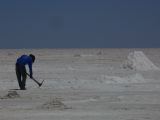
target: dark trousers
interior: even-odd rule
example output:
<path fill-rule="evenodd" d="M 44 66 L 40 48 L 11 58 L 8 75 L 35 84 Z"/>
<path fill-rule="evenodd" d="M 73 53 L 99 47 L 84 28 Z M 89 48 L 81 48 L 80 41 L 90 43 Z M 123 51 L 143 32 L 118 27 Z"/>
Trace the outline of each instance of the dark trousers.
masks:
<path fill-rule="evenodd" d="M 16 73 L 19 86 L 21 90 L 25 90 L 26 88 L 25 89 L 27 75 L 26 74 L 26 70 L 25 65 L 16 64 Z"/>

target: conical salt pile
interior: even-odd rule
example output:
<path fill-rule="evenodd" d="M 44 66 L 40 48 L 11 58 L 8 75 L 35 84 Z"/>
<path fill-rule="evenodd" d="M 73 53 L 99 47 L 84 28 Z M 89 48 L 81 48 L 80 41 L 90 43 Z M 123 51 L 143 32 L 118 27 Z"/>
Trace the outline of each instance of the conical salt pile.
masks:
<path fill-rule="evenodd" d="M 124 62 L 123 67 L 123 68 L 127 68 L 137 70 L 143 71 L 154 70 L 160 70 L 160 69 L 151 62 L 145 55 L 142 51 L 133 51 L 135 52 L 131 52 L 128 56 L 128 59 Z"/>

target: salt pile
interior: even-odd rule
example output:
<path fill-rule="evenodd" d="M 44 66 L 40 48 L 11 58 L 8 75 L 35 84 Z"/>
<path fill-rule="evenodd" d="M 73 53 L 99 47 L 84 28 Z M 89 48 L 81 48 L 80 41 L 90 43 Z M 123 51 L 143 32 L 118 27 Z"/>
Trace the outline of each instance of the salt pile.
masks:
<path fill-rule="evenodd" d="M 135 52 L 131 52 L 128 56 L 127 60 L 124 62 L 123 67 L 123 68 L 127 68 L 135 70 L 143 71 L 154 70 L 160 70 L 160 69 L 151 62 L 145 55 L 142 51 L 133 51 Z"/>
<path fill-rule="evenodd" d="M 21 96 L 15 91 L 8 91 L 7 95 L 5 95 L 5 96 L 0 98 L 1 99 L 6 99 L 19 98 Z"/>
<path fill-rule="evenodd" d="M 40 107 L 43 109 L 53 109 L 57 110 L 70 109 L 68 107 L 57 98 L 55 98 L 45 103 Z"/>

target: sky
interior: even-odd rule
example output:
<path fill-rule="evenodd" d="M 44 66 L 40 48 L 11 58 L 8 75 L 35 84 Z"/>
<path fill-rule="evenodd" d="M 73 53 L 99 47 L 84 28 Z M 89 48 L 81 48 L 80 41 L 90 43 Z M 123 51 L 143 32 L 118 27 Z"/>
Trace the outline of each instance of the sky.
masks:
<path fill-rule="evenodd" d="M 144 48 L 148 47 L 153 48 L 160 48 L 160 1 L 158 0 L 0 0 L 0 48 Z"/>

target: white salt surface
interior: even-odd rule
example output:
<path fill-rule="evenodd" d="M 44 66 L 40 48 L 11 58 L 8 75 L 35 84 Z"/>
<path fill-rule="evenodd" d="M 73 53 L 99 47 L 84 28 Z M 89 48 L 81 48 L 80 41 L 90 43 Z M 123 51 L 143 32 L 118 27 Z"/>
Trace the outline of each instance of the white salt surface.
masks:
<path fill-rule="evenodd" d="M 144 79 L 142 75 L 138 73 L 124 77 L 112 76 L 108 76 L 106 75 L 102 76 L 102 79 L 104 83 L 141 83 L 149 81 L 150 80 Z"/>
<path fill-rule="evenodd" d="M 0 116 L 0 120 L 54 120 L 109 120 L 159 120 L 160 116 L 160 77 L 158 69 L 160 66 L 160 49 L 36 49 L 38 50 L 30 49 L 6 50 L 0 50 Z M 37 59 L 33 65 L 34 77 L 39 81 L 45 80 L 44 84 L 39 88 L 36 83 L 28 78 L 25 91 L 17 90 L 18 86 L 15 73 L 15 59 L 22 54 L 31 54 L 29 53 L 35 54 Z M 133 69 L 123 69 L 121 66 L 126 59 L 129 54 L 128 60 L 132 63 L 127 65 Z"/>

